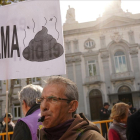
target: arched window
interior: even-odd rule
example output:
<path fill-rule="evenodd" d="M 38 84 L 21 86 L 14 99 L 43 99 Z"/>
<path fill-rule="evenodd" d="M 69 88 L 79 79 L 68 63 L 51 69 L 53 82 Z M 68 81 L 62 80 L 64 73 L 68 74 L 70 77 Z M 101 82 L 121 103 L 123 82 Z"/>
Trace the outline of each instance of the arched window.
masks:
<path fill-rule="evenodd" d="M 116 73 L 122 72 L 126 72 L 127 70 L 126 58 L 124 52 L 122 51 L 117 51 L 114 55 L 115 67 Z"/>
<path fill-rule="evenodd" d="M 121 86 L 118 91 L 118 93 L 129 92 L 131 92 L 131 89 L 127 86 Z"/>

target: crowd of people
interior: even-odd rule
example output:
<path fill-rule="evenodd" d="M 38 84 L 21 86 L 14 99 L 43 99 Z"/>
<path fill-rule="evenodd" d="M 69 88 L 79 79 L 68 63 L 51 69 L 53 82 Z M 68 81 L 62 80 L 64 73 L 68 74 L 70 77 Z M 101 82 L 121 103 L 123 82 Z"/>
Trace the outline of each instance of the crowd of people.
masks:
<path fill-rule="evenodd" d="M 109 129 L 108 133 L 107 130 L 106 123 L 101 124 L 102 126 L 102 131 L 103 135 L 106 139 L 107 140 L 138 140 L 140 139 L 139 132 L 139 122 L 138 124 L 139 114 L 140 110 L 139 109 L 136 113 L 136 108 L 134 108 L 132 107 L 132 103 L 129 102 L 128 104 L 124 103 L 120 101 L 117 101 L 119 102 L 113 104 L 113 106 L 111 110 L 108 110 L 109 106 L 110 106 L 109 103 L 104 103 L 104 105 L 102 109 L 100 111 L 100 118 L 101 120 L 105 120 L 112 119 L 113 121 L 109 127 L 109 123 L 108 125 Z"/>
<path fill-rule="evenodd" d="M 22 89 L 19 93 L 19 100 L 22 106 L 22 110 L 25 117 L 18 120 L 15 126 L 12 120 L 12 116 L 9 112 L 8 117 L 8 132 L 14 131 L 13 135 L 11 135 L 11 140 L 71 140 L 103 140 L 107 139 L 112 140 L 140 140 L 139 117 L 140 111 L 133 108 L 131 103 L 127 104 L 120 102 L 114 104 L 111 110 L 108 110 L 110 105 L 106 102 L 103 107 L 100 111 L 100 116 L 101 120 L 113 119 L 113 123 L 110 124 L 108 132 L 107 131 L 106 124 L 102 124 L 102 132 L 103 136 L 102 136 L 98 127 L 93 123 L 86 118 L 83 113 L 76 114 L 76 112 L 78 105 L 79 94 L 75 83 L 68 79 L 60 76 L 53 76 L 48 79 L 44 88 L 40 86 L 31 84 L 24 87 Z M 1 124 L 2 128 L 2 132 L 6 132 L 6 114 Z"/>

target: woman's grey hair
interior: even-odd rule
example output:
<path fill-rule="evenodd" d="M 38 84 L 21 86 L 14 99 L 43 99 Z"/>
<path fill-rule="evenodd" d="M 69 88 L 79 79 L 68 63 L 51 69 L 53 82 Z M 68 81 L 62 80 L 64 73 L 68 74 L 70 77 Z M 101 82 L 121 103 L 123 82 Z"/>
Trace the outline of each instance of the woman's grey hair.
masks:
<path fill-rule="evenodd" d="M 22 104 L 23 100 L 26 102 L 27 106 L 31 107 L 36 104 L 36 98 L 40 97 L 42 93 L 43 89 L 41 86 L 35 85 L 29 84 L 31 85 L 28 85 L 22 88 L 21 92 L 20 90 L 18 97 L 19 95 L 19 99 Z"/>
<path fill-rule="evenodd" d="M 69 79 L 59 76 L 53 76 L 51 77 L 46 81 L 46 85 L 55 84 L 63 85 L 65 88 L 65 90 L 64 95 L 70 100 L 77 100 L 77 102 L 79 98 L 78 94 L 78 90 L 76 84 Z"/>
<path fill-rule="evenodd" d="M 56 84 L 63 85 L 65 87 L 65 91 L 64 94 L 67 98 L 68 99 L 72 101 L 73 100 L 77 100 L 78 102 L 79 98 L 78 91 L 76 84 L 69 79 L 59 76 L 53 76 L 49 78 L 46 82 L 46 86 L 52 84 Z M 73 115 L 77 112 L 76 111 L 72 113 L 72 116 L 75 116 Z"/>

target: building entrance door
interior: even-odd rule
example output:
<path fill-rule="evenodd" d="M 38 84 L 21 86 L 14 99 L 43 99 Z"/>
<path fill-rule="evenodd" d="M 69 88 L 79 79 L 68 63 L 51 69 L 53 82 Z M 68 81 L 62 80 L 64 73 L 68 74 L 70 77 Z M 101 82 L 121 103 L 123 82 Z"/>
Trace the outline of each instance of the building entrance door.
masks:
<path fill-rule="evenodd" d="M 99 120 L 100 118 L 100 109 L 103 107 L 102 96 L 100 91 L 96 89 L 92 90 L 89 94 L 90 106 L 91 120 Z"/>
<path fill-rule="evenodd" d="M 131 90 L 128 86 L 123 85 L 125 86 L 120 87 L 118 91 L 118 93 L 122 93 L 118 95 L 119 100 L 125 103 L 131 102 L 133 104 L 132 98 L 132 94 L 131 93 L 130 94 Z M 125 93 L 125 94 L 124 95 L 124 93 Z M 128 94 L 127 95 L 127 93 L 128 93 Z"/>
<path fill-rule="evenodd" d="M 130 101 L 133 105 L 132 98 L 132 94 L 120 94 L 122 95 L 118 95 L 119 101 L 121 101 L 128 104 Z"/>

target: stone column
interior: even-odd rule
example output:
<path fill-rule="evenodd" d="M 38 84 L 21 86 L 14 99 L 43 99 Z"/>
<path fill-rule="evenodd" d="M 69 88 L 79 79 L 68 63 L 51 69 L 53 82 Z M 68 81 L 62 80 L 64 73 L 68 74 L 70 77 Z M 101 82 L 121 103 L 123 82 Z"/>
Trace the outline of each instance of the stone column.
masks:
<path fill-rule="evenodd" d="M 130 49 L 130 53 L 132 61 L 132 62 L 134 73 L 136 85 L 136 90 L 139 90 L 139 86 L 138 83 L 140 83 L 140 73 L 139 64 L 138 55 L 138 51 L 137 46 L 139 45 L 135 44 L 137 45 L 133 45 Z"/>
<path fill-rule="evenodd" d="M 71 53 L 72 51 L 71 45 L 71 41 L 66 41 L 65 44 L 65 49 L 66 53 Z"/>
<path fill-rule="evenodd" d="M 79 113 L 82 112 L 85 114 L 84 96 L 83 87 L 82 73 L 81 66 L 81 60 L 79 55 L 79 61 L 77 58 L 77 61 L 75 63 L 75 69 L 76 79 L 75 77 L 76 81 L 76 82 L 79 94 L 79 105 L 78 109 Z"/>
<path fill-rule="evenodd" d="M 82 75 L 81 60 L 81 53 L 76 53 L 74 54 L 73 55 L 73 56 L 69 54 L 67 55 L 66 55 L 67 71 L 67 75 L 69 79 L 76 83 L 78 89 L 79 95 L 79 106 L 77 110 L 79 114 L 81 112 L 85 113 L 84 99 L 83 84 Z"/>
<path fill-rule="evenodd" d="M 68 63 L 67 66 L 67 75 L 70 80 L 74 81 L 74 75 L 73 68 L 73 64 L 72 63 Z"/>
<path fill-rule="evenodd" d="M 128 33 L 129 38 L 129 42 L 130 44 L 134 44 L 135 42 L 134 33 L 131 29 Z"/>
<path fill-rule="evenodd" d="M 105 37 L 106 36 L 102 35 L 100 37 L 100 42 L 101 48 L 105 48 L 106 46 Z"/>
<path fill-rule="evenodd" d="M 111 93 L 112 89 L 111 84 L 110 74 L 110 70 L 109 67 L 110 69 L 109 64 L 109 53 L 107 49 L 104 49 L 100 50 L 100 51 L 103 64 L 104 78 L 105 85 L 106 89 L 106 92 L 107 94 L 103 93 L 104 94 L 106 98 L 105 97 L 106 101 L 108 98 L 107 97 L 108 91 L 108 86 L 109 88 Z"/>
<path fill-rule="evenodd" d="M 78 41 L 76 38 L 74 41 L 73 39 L 73 51 L 75 52 L 79 52 L 79 48 Z"/>

